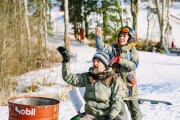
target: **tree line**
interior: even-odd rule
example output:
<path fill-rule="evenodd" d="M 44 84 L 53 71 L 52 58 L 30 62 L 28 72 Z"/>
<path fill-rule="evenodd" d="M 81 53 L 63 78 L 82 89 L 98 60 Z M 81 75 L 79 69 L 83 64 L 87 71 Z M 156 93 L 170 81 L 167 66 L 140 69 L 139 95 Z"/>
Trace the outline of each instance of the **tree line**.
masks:
<path fill-rule="evenodd" d="M 143 2 L 148 4 L 145 5 L 147 6 L 148 14 L 147 18 L 148 24 L 146 42 L 145 46 L 146 45 L 147 45 L 149 34 L 149 24 L 152 19 L 150 17 L 151 14 L 154 14 L 158 20 L 158 25 L 160 32 L 160 36 L 159 40 L 160 40 L 157 46 L 161 49 L 163 49 L 164 45 L 169 43 L 165 35 L 167 34 L 171 34 L 172 26 L 171 28 L 170 18 L 170 14 L 169 9 L 170 11 L 171 0 L 58 0 L 62 2 L 61 7 L 62 10 L 64 10 L 64 1 L 68 1 L 69 21 L 73 26 L 76 39 L 79 39 L 79 29 L 84 28 L 85 30 L 85 38 L 89 38 L 91 34 L 92 33 L 88 31 L 91 29 L 91 24 L 92 22 L 96 24 L 98 27 L 98 25 L 103 26 L 103 36 L 104 40 L 110 42 L 115 41 L 113 40 L 117 38 L 118 29 L 119 31 L 120 26 L 126 26 L 124 25 L 132 26 L 136 32 L 137 33 L 136 38 L 138 41 L 138 35 L 137 28 L 139 21 L 138 23 L 139 7 L 139 2 Z M 101 17 L 102 21 L 102 23 L 96 18 Z M 110 39 L 106 36 L 111 36 L 111 38 Z M 131 6 L 129 10 L 127 6 Z M 124 6 L 126 7 L 122 7 L 122 5 Z"/>
<path fill-rule="evenodd" d="M 47 57 L 47 47 L 46 42 L 48 34 L 47 31 L 52 29 L 51 26 L 51 10 L 53 5 L 51 0 L 2 0 L 0 3 L 0 18 L 1 22 L 0 31 L 1 32 L 0 37 L 0 78 L 2 79 L 10 73 L 14 74 L 19 74 L 23 73 L 24 69 L 31 70 L 35 60 L 45 58 Z M 89 38 L 91 34 L 90 30 L 93 23 L 96 23 L 97 26 L 103 26 L 103 34 L 104 40 L 110 41 L 116 39 L 119 27 L 127 25 L 132 26 L 137 33 L 138 15 L 139 9 L 138 5 L 140 1 L 136 0 L 67 0 L 68 4 L 68 17 L 69 23 L 73 24 L 76 39 L 79 39 L 79 29 L 84 27 L 85 31 L 85 37 Z M 159 28 L 161 32 L 160 43 L 161 49 L 165 43 L 165 34 L 171 31 L 170 16 L 169 11 L 171 0 L 152 0 L 154 1 L 143 0 L 148 3 L 147 7 L 150 15 L 154 10 L 158 19 L 159 24 Z M 64 10 L 64 0 L 56 0 L 61 2 L 60 10 Z M 153 9 L 149 3 L 156 5 L 155 9 Z M 127 6 L 127 5 L 130 5 L 130 12 Z M 111 36 L 110 40 L 107 36 Z M 99 18 L 103 20 L 100 22 Z M 137 41 L 138 39 L 138 32 L 137 34 Z M 130 14 L 132 16 L 127 16 Z M 148 32 L 147 37 L 148 39 Z"/>
<path fill-rule="evenodd" d="M 40 68 L 48 67 L 53 61 L 52 53 L 47 48 L 47 44 L 46 42 L 48 34 L 47 35 L 47 30 L 51 30 L 51 20 L 50 22 L 51 17 L 50 12 L 52 8 L 52 4 L 50 0 L 1 0 L 0 3 L 0 41 L 0 92 L 1 90 L 0 100 L 2 97 L 6 98 L 9 94 L 11 88 L 11 91 L 15 87 L 13 82 L 10 82 L 14 77 L 22 74 L 26 72 L 34 70 Z M 4 92 L 4 97 L 3 95 Z"/>

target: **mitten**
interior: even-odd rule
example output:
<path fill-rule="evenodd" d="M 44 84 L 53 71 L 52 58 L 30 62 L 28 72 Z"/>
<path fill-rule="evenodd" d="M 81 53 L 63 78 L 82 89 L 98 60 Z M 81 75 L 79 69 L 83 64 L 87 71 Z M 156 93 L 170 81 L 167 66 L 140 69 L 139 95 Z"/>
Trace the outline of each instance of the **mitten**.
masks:
<path fill-rule="evenodd" d="M 111 66 L 115 63 L 119 63 L 120 59 L 120 56 L 116 57 L 115 57 L 110 60 L 109 65 Z"/>
<path fill-rule="evenodd" d="M 120 56 L 116 57 L 115 56 L 113 60 L 114 62 L 115 63 L 119 63 L 120 59 Z"/>
<path fill-rule="evenodd" d="M 58 47 L 57 49 L 62 56 L 63 58 L 62 63 L 65 63 L 70 61 L 70 56 L 66 48 L 62 46 Z"/>

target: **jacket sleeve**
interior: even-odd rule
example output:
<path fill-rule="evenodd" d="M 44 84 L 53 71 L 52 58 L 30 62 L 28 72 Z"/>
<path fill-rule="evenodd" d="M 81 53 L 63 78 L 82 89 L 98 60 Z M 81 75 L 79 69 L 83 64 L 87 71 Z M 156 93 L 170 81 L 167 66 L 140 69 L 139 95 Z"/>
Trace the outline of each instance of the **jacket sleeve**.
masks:
<path fill-rule="evenodd" d="M 121 58 L 119 62 L 120 65 L 131 70 L 136 70 L 136 69 L 139 65 L 139 56 L 138 51 L 134 48 L 132 48 L 132 52 L 131 59 L 129 60 L 125 58 Z"/>
<path fill-rule="evenodd" d="M 97 51 L 102 51 L 108 53 L 110 56 L 112 53 L 112 47 L 109 45 L 104 43 L 102 39 L 102 36 L 96 36 L 96 47 Z"/>
<path fill-rule="evenodd" d="M 117 80 L 116 83 L 115 82 L 112 89 L 111 102 L 112 105 L 110 109 L 111 110 L 109 115 L 113 120 L 118 114 L 119 116 L 120 111 L 122 110 L 123 100 L 120 92 L 122 92 L 120 87 L 121 87 L 119 80 Z"/>
<path fill-rule="evenodd" d="M 87 79 L 87 73 L 78 74 L 74 74 L 70 72 L 70 66 L 69 62 L 67 63 L 63 63 L 62 66 L 62 74 L 63 80 L 67 83 L 76 87 L 84 87 L 87 82 L 86 83 Z"/>

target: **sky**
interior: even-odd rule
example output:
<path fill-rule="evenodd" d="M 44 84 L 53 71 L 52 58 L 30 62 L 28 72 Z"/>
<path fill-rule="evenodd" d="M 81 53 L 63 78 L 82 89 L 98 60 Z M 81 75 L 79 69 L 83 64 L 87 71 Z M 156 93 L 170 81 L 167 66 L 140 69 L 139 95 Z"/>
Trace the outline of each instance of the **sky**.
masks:
<path fill-rule="evenodd" d="M 164 54 L 147 52 L 139 51 L 140 58 L 140 62 L 139 66 L 136 71 L 137 71 L 138 88 L 139 92 L 139 98 L 143 98 L 168 101 L 172 103 L 172 105 L 158 104 L 151 104 L 148 102 L 141 104 L 140 107 L 143 116 L 143 120 L 176 120 L 180 119 L 180 101 L 179 103 L 180 97 L 180 73 L 179 75 L 180 67 L 180 56 L 169 54 Z M 61 70 L 62 66 L 61 63 L 56 63 L 53 67 L 46 69 L 42 69 L 35 71 L 30 72 L 17 77 L 16 79 L 19 83 L 19 85 L 14 92 L 20 95 L 26 95 L 25 93 L 21 93 L 25 88 L 29 86 L 33 83 L 51 82 L 56 84 L 49 86 L 43 86 L 39 85 L 39 87 L 36 91 L 31 93 L 31 95 L 37 95 L 35 96 L 41 95 L 46 93 L 48 96 L 54 94 L 61 94 L 69 91 L 63 88 L 67 85 L 63 80 L 61 74 Z M 71 72 L 78 73 L 87 72 L 92 65 L 92 59 L 93 55 L 96 51 L 96 49 L 87 45 L 85 40 L 83 43 L 73 40 L 73 36 L 69 36 L 71 37 L 71 52 L 73 57 L 71 59 Z M 60 101 L 60 105 L 59 118 L 61 120 L 68 120 L 77 114 L 77 113 L 70 99 L 65 101 Z M 63 19 L 63 13 L 54 8 L 52 12 L 53 18 L 52 16 L 52 21 L 54 21 L 54 32 L 60 33 L 64 30 Z M 63 40 L 54 37 L 48 40 L 48 44 L 49 48 L 55 50 L 59 46 L 64 46 Z M 0 120 L 8 120 L 8 106 L 0 106 Z M 175 12 L 175 10 L 180 11 L 179 9 L 180 4 L 176 5 L 172 9 L 174 13 L 176 13 L 180 18 L 180 13 Z M 145 11 L 140 11 L 142 16 L 144 15 Z M 175 27 L 180 28 L 180 25 L 176 24 Z M 128 120 L 130 120 L 129 112 L 128 114 Z M 57 52 L 57 55 L 61 56 Z"/>

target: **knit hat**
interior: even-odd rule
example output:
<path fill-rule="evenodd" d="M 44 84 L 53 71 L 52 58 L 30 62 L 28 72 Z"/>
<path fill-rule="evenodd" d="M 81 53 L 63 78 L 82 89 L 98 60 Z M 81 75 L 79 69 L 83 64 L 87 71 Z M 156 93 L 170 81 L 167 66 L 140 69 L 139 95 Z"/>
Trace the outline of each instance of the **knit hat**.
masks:
<path fill-rule="evenodd" d="M 94 54 L 93 59 L 93 60 L 96 59 L 101 61 L 105 66 L 106 68 L 109 64 L 110 58 L 108 54 L 104 52 L 98 52 Z"/>

